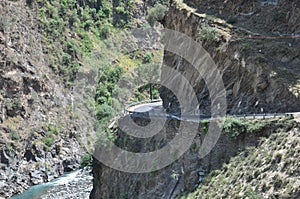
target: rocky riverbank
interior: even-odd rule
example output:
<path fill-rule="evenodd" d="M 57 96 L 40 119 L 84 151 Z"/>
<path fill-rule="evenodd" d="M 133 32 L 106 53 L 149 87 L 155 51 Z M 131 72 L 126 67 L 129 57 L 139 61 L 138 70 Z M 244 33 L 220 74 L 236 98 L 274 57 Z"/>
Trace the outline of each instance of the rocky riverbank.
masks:
<path fill-rule="evenodd" d="M 0 173 L 0 196 L 7 198 L 15 194 L 21 193 L 26 190 L 31 186 L 51 181 L 67 172 L 73 171 L 79 168 L 80 164 L 81 156 L 82 152 L 78 153 L 72 153 L 79 149 L 79 144 L 74 141 L 73 146 L 68 148 L 59 146 L 60 142 L 54 144 L 54 150 L 50 151 L 45 151 L 38 149 L 36 145 L 32 145 L 33 149 L 25 152 L 25 157 L 23 158 L 21 154 L 10 152 L 3 150 L 0 154 L 2 160 L 7 160 L 7 164 L 3 164 Z M 71 146 L 70 142 L 61 140 L 66 146 Z"/>
<path fill-rule="evenodd" d="M 81 199 L 89 198 L 90 191 L 92 190 L 92 181 L 93 177 L 91 175 L 91 168 L 87 167 L 86 168 L 74 171 L 64 175 L 52 181 L 47 183 L 43 183 L 32 187 L 23 193 L 19 195 L 12 197 L 12 199 L 54 199 L 52 198 L 59 199 L 64 199 L 83 198 Z"/>
<path fill-rule="evenodd" d="M 73 180 L 64 182 L 64 181 L 59 182 L 53 187 L 49 189 L 46 193 L 41 196 L 41 199 L 54 199 L 52 198 L 59 199 L 72 199 L 77 198 L 84 199 L 88 199 L 91 191 L 93 187 L 92 186 L 92 180 L 93 178 L 91 174 L 91 169 L 85 169 L 79 171 Z"/>

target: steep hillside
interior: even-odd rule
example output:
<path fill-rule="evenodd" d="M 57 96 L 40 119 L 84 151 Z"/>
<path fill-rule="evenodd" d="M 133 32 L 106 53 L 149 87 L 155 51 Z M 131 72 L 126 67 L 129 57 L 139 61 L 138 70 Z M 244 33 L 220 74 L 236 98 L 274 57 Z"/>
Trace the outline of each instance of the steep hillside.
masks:
<path fill-rule="evenodd" d="M 193 7 L 198 9 L 198 12 L 204 13 L 218 17 L 231 24 L 244 30 L 248 30 L 247 36 L 252 35 L 258 39 L 246 42 L 246 47 L 249 48 L 249 44 L 253 45 L 257 49 L 261 49 L 263 56 L 267 58 L 268 62 L 272 63 L 271 68 L 276 74 L 280 78 L 289 85 L 291 90 L 297 95 L 299 95 L 299 67 L 299 52 L 300 22 L 300 14 L 299 16 L 300 5 L 299 1 L 289 1 L 289 2 L 281 0 L 271 1 L 259 1 L 255 0 L 251 1 L 242 1 L 238 0 L 234 1 L 210 1 L 193 0 L 184 2 Z M 260 37 L 263 40 L 259 40 Z"/>
<path fill-rule="evenodd" d="M 97 145 L 95 155 L 102 155 L 112 163 L 105 164 L 98 160 L 94 159 L 92 199 L 105 198 L 176 198 L 185 197 L 196 190 L 189 198 L 202 198 L 202 194 L 207 198 L 257 198 L 258 196 L 291 197 L 297 198 L 299 194 L 298 167 L 297 157 L 299 153 L 299 124 L 289 118 L 282 118 L 255 120 L 247 120 L 239 118 L 226 118 L 222 133 L 210 153 L 202 158 L 199 150 L 204 142 L 205 138 L 209 137 L 208 130 L 208 121 L 196 122 L 195 123 L 168 118 L 162 129 L 154 136 L 150 138 L 138 138 L 131 136 L 138 132 L 138 127 L 123 129 L 116 127 L 133 119 L 136 125 L 145 127 L 151 121 L 157 121 L 161 118 L 144 119 L 133 114 L 122 117 L 109 128 L 115 136 L 114 144 L 126 151 L 139 154 L 142 158 L 144 153 L 156 152 L 165 147 L 177 136 L 192 131 L 196 134 L 192 145 L 182 156 L 171 164 L 159 170 L 146 173 L 139 173 L 139 171 L 123 172 L 111 168 L 112 164 L 117 164 L 122 169 L 126 170 L 130 165 L 144 167 L 152 165 L 154 170 L 161 159 L 145 159 L 145 161 L 138 161 L 131 155 L 126 156 L 121 152 L 117 154 L 112 151 L 102 150 L 103 146 Z M 283 38 L 277 41 L 268 29 L 262 29 L 257 33 L 261 24 L 251 29 L 252 25 L 259 19 L 255 17 L 243 25 L 234 25 L 236 18 L 226 21 L 221 18 L 232 16 L 230 9 L 246 12 L 245 19 L 248 15 L 247 11 L 251 2 L 255 8 L 260 5 L 253 1 L 201 1 L 186 1 L 198 5 L 199 11 L 179 1 L 173 0 L 168 12 L 163 21 L 166 28 L 181 32 L 202 44 L 204 49 L 208 52 L 221 72 L 226 91 L 228 114 L 242 114 L 268 112 L 278 112 L 299 111 L 300 104 L 299 93 L 299 43 L 297 38 Z M 181 57 L 165 50 L 164 55 L 164 63 L 179 72 L 189 80 L 200 102 L 200 112 L 208 115 L 210 111 L 210 105 L 209 92 L 198 72 L 194 70 L 188 62 Z M 176 96 L 165 87 L 161 87 L 159 92 L 166 110 L 172 113 L 180 113 L 180 106 Z M 186 88 L 187 82 L 177 81 L 177 77 L 166 70 L 162 70 L 161 81 L 175 85 L 186 102 L 192 99 L 191 95 L 186 94 Z M 288 20 L 292 23 L 287 24 L 290 35 L 297 33 L 297 12 L 293 12 Z M 283 22 L 270 24 L 263 20 L 265 27 L 277 30 L 283 30 Z M 281 1 L 285 11 L 293 5 L 297 5 L 297 1 L 285 2 Z M 223 16 L 215 13 L 223 4 L 228 11 Z M 176 48 L 189 45 L 180 38 L 173 43 L 177 43 Z M 167 159 L 174 159 L 175 154 L 171 153 L 161 157 Z M 157 126 L 151 126 L 147 130 L 148 134 L 156 131 Z M 192 127 L 182 133 L 179 125 Z M 188 49 L 184 52 L 192 52 L 194 48 Z M 262 166 L 258 169 L 250 168 L 253 166 Z M 242 5 L 233 3 L 245 2 Z M 203 9 L 210 14 L 202 13 Z M 201 70 L 201 64 L 196 68 Z M 196 61 L 200 57 L 193 57 Z"/>
<path fill-rule="evenodd" d="M 197 41 L 202 42 L 203 47 L 209 54 L 222 74 L 222 78 L 227 94 L 228 113 L 234 113 L 245 114 L 250 113 L 295 111 L 299 110 L 299 74 L 299 43 L 297 38 L 268 38 L 268 36 L 272 36 L 271 32 L 256 33 L 255 29 L 251 29 L 250 20 L 254 23 L 259 20 L 256 18 L 250 19 L 247 23 L 250 26 L 243 27 L 238 24 L 230 24 L 216 16 L 203 13 L 198 13 L 192 8 L 178 1 L 173 1 L 165 20 L 165 26 L 170 29 L 182 32 Z M 210 110 L 209 92 L 200 76 L 193 75 L 195 71 L 190 64 L 178 56 L 166 51 L 165 56 L 164 63 L 169 66 L 181 72 L 190 82 L 196 92 L 200 105 L 200 110 L 207 114 Z M 176 98 L 166 89 L 162 88 L 160 93 L 165 105 L 168 110 L 176 109 Z M 175 77 L 171 77 L 169 73 L 162 73 L 162 82 L 167 81 L 175 81 Z M 204 9 L 207 7 L 212 8 L 203 1 L 199 1 L 199 6 Z M 277 27 L 278 24 L 267 23 L 269 27 Z M 290 7 L 292 4 L 285 2 L 284 7 Z M 176 84 L 183 86 L 184 82 L 176 82 Z M 233 4 L 223 3 L 228 7 Z M 199 65 L 197 69 L 201 71 L 201 65 Z M 289 34 L 291 35 L 295 34 L 295 30 Z M 184 96 L 188 99 L 192 96 Z"/>
<path fill-rule="evenodd" d="M 189 195 L 187 198 L 250 198 L 300 198 L 300 188 L 299 171 L 300 165 L 299 161 L 300 151 L 300 131 L 299 126 L 287 132 L 283 131 L 278 133 L 273 134 L 268 138 L 261 139 L 257 147 L 251 147 L 242 152 L 238 155 L 230 159 L 228 163 L 223 165 L 220 169 L 212 172 L 205 177 L 204 181 L 194 193 Z"/>
<path fill-rule="evenodd" d="M 87 163 L 91 155 L 85 153 L 92 152 L 88 145 L 96 140 L 94 125 L 107 126 L 113 114 L 112 105 L 113 100 L 111 96 L 116 83 L 122 71 L 131 67 L 127 64 L 135 65 L 128 55 L 121 56 L 113 55 L 108 49 L 111 43 L 105 43 L 104 40 L 111 37 L 123 30 L 144 26 L 146 22 L 145 18 L 147 8 L 154 5 L 158 1 L 96 0 L 67 0 L 63 1 L 57 0 L 50 1 L 42 0 L 9 0 L 0 2 L 0 137 L 0 197 L 9 197 L 26 189 L 30 186 L 51 180 L 68 171 L 79 168 L 83 154 Z M 76 90 L 81 78 L 91 80 L 93 89 L 97 87 L 97 95 L 86 95 Z M 144 58 L 144 51 L 135 54 L 139 57 L 138 63 L 147 58 L 148 63 L 153 55 L 148 51 L 148 57 Z M 97 73 L 104 74 L 105 78 L 94 80 Z M 143 98 L 145 94 L 137 92 L 138 98 Z M 99 134 L 106 134 L 103 129 Z"/>
<path fill-rule="evenodd" d="M 33 11 L 22 1 L 0 1 L 0 66 L 1 64 L 0 73 L 0 115 L 1 113 L 0 126 L 1 137 L 0 148 L 1 175 L 0 184 L 0 196 L 7 197 L 20 192 L 27 188 L 31 185 L 50 180 L 60 175 L 65 171 L 70 171 L 78 167 L 82 155 L 84 151 L 79 144 L 74 127 L 74 122 L 71 112 L 71 94 L 60 82 L 59 77 L 54 74 L 46 60 L 47 56 L 44 52 L 43 37 L 40 33 L 39 24 L 36 17 L 37 13 Z"/>
<path fill-rule="evenodd" d="M 220 0 L 187 0 L 183 2 L 189 5 L 194 8 L 196 8 L 199 13 L 206 13 L 221 18 L 226 21 L 235 25 L 252 31 L 259 34 L 278 35 L 300 35 L 300 16 L 299 12 L 300 6 L 300 2 L 291 0 L 292 1 L 278 0 L 251 0 L 247 1 L 241 0 L 224 1 Z"/>

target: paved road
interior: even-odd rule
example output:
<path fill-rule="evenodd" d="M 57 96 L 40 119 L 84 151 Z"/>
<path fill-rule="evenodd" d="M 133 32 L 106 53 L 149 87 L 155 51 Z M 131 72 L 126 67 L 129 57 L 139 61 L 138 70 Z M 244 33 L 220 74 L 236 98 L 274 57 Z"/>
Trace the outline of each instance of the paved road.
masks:
<path fill-rule="evenodd" d="M 126 113 L 136 117 L 155 117 L 170 118 L 179 119 L 177 120 L 197 121 L 205 119 L 211 119 L 211 115 L 176 115 L 168 113 L 166 113 L 162 106 L 162 101 L 157 101 L 157 100 L 153 102 L 146 102 L 136 103 L 128 106 L 125 110 Z M 258 114 L 236 115 L 231 115 L 238 117 L 248 119 L 265 119 L 277 117 L 293 116 L 296 120 L 300 122 L 300 112 L 291 112 L 289 113 L 270 113 Z"/>
<path fill-rule="evenodd" d="M 133 106 L 131 106 L 126 109 L 128 111 L 126 112 L 139 113 L 143 113 L 152 111 L 156 110 L 159 111 L 163 111 L 161 110 L 162 108 L 162 101 L 158 101 L 158 102 L 138 104 Z"/>

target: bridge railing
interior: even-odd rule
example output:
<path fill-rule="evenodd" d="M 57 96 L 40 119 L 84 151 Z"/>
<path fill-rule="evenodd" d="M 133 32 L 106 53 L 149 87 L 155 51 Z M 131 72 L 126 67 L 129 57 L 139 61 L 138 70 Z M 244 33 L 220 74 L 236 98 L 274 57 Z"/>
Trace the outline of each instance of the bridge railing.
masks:
<path fill-rule="evenodd" d="M 145 117 L 147 118 L 152 117 L 156 117 L 171 118 L 181 120 L 197 120 L 212 119 L 211 115 L 196 114 L 192 115 L 180 115 L 168 113 L 152 112 L 147 111 L 143 113 L 136 112 L 134 111 L 130 111 L 129 108 L 140 104 L 154 103 L 162 101 L 160 100 L 145 100 L 147 101 L 135 102 L 130 104 L 124 109 L 124 113 L 127 114 L 137 117 Z M 254 113 L 250 114 L 240 114 L 226 115 L 226 117 L 230 116 L 235 117 L 247 119 L 266 119 L 270 118 L 287 117 L 293 117 L 293 113 L 261 113 L 259 114 Z"/>

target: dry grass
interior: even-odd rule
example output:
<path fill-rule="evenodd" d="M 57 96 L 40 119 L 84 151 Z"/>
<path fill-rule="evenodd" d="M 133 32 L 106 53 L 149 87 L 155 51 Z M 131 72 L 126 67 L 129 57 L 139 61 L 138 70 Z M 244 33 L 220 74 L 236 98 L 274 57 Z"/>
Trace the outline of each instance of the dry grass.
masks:
<path fill-rule="evenodd" d="M 214 171 L 209 174 L 205 179 L 205 183 L 200 186 L 197 191 L 187 197 L 190 198 L 210 198 L 210 196 L 214 196 L 214 198 L 225 198 L 229 197 L 234 198 L 271 198 L 275 197 L 280 198 L 295 198 L 299 197 L 300 183 L 299 179 L 300 171 L 299 172 L 300 164 L 299 160 L 300 154 L 300 132 L 299 128 L 295 128 L 288 132 L 281 132 L 272 134 L 269 138 L 265 138 L 261 140 L 259 146 L 250 148 L 236 156 L 232 158 L 228 164 L 224 164 L 222 168 L 218 172 Z"/>

